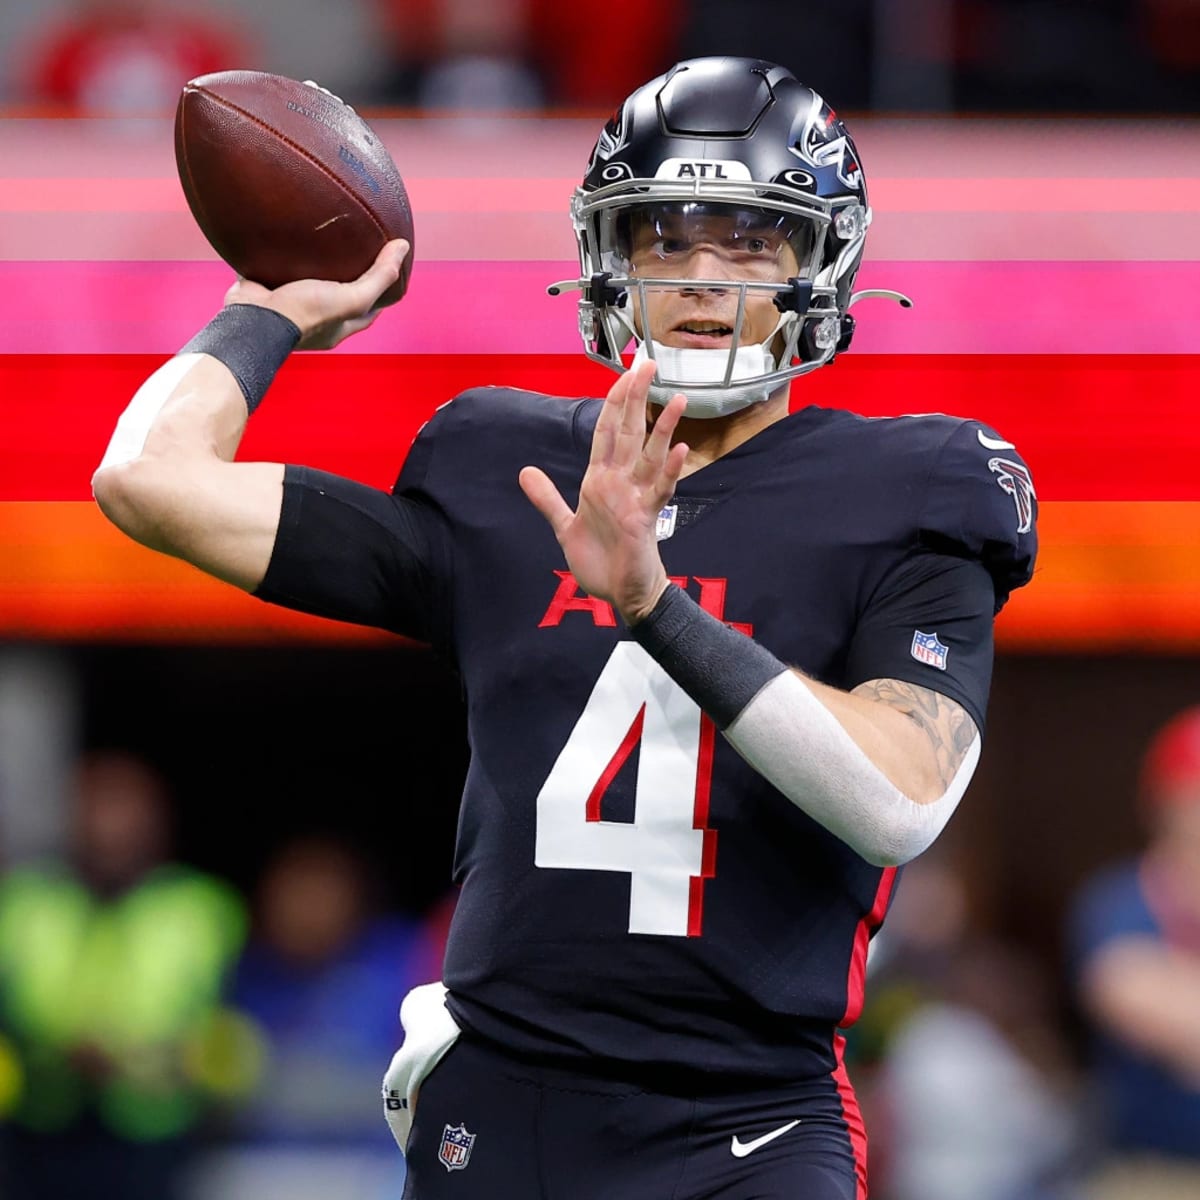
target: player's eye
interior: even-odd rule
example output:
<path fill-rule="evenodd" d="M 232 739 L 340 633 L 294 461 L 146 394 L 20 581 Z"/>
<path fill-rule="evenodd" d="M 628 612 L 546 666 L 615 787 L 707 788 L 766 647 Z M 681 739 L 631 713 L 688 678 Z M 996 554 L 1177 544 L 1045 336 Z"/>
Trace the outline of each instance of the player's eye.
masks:
<path fill-rule="evenodd" d="M 754 258 L 763 258 L 772 254 L 776 245 L 768 234 L 748 234 L 738 231 L 728 238 L 726 244 L 729 250 L 739 255 Z"/>

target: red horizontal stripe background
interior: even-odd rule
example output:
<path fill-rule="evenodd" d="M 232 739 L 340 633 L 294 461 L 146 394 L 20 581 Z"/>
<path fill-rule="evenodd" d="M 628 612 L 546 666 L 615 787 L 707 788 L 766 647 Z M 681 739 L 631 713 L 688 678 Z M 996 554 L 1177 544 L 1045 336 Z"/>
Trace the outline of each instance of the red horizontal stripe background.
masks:
<path fill-rule="evenodd" d="M 977 417 L 1016 443 L 1031 466 L 1041 500 L 1200 500 L 1200 356 L 848 356 L 796 384 L 793 395 L 806 403 L 849 408 L 869 416 L 938 411 Z M 557 355 L 467 356 L 301 354 L 288 361 L 248 430 L 239 456 L 311 464 L 379 486 L 390 486 L 415 432 L 440 403 L 465 388 L 492 383 L 568 395 L 602 394 L 614 377 L 609 371 L 580 357 Z M 129 397 L 166 356 L 132 355 L 0 356 L 0 393 L 4 398 L 4 440 L 0 447 L 0 500 L 78 500 L 90 498 L 90 477 Z"/>

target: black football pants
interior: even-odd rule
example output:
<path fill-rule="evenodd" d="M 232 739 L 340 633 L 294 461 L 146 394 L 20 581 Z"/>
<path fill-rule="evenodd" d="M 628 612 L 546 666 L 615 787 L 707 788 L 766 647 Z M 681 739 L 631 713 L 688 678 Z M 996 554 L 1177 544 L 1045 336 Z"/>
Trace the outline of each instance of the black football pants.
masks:
<path fill-rule="evenodd" d="M 759 1092 L 695 1096 L 658 1094 L 629 1085 L 521 1063 L 461 1038 L 422 1084 L 408 1146 L 405 1200 L 862 1200 L 850 1135 L 833 1078 Z"/>

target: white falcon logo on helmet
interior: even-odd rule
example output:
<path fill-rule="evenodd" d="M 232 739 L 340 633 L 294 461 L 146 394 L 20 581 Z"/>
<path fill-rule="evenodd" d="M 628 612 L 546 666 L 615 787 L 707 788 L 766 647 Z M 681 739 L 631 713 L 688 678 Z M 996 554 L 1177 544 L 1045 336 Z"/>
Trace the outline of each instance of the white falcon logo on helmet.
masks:
<path fill-rule="evenodd" d="M 610 133 L 608 123 L 603 127 L 593 151 L 588 168 L 588 173 L 601 161 L 607 161 L 627 145 L 628 139 L 626 114 L 624 104 L 613 115 L 609 123 L 614 127 Z"/>
<path fill-rule="evenodd" d="M 843 131 L 835 111 L 829 107 L 819 95 L 815 95 L 807 114 L 803 135 L 791 149 L 812 166 L 818 168 L 834 166 L 840 181 L 846 186 L 856 191 L 862 191 L 863 180 L 861 167 L 847 137 Z"/>

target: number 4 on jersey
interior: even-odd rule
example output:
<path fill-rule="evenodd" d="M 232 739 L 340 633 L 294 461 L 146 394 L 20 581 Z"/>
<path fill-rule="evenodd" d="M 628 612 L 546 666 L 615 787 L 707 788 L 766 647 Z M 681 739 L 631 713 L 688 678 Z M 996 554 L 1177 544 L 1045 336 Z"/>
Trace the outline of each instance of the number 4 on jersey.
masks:
<path fill-rule="evenodd" d="M 703 881 L 714 874 L 716 833 L 706 828 L 715 729 L 698 707 L 635 642 L 618 642 L 537 798 L 536 865 L 540 868 L 603 870 L 630 874 L 629 933 L 698 937 L 701 931 Z M 600 799 L 640 741 L 633 823 L 600 820 Z"/>

